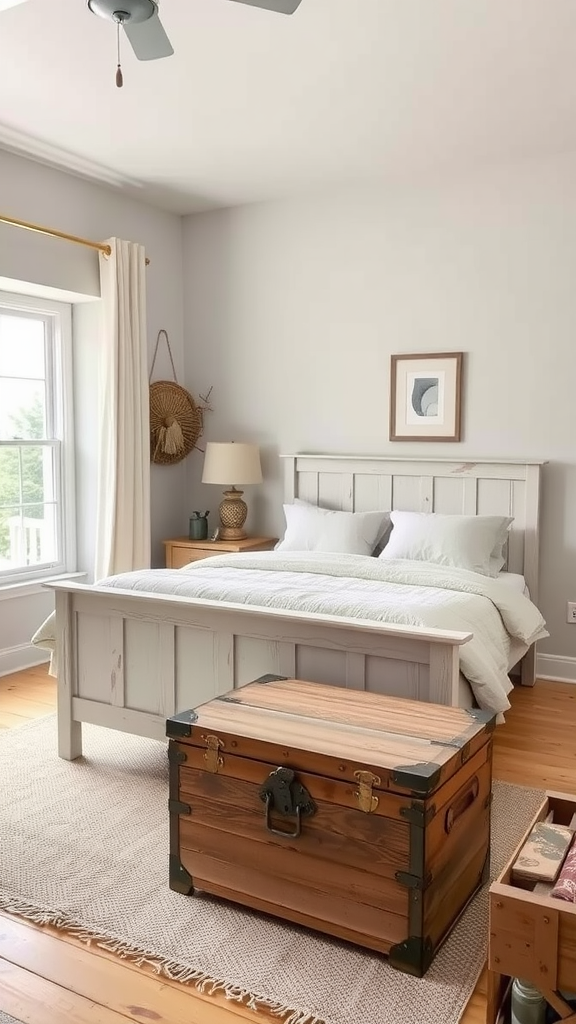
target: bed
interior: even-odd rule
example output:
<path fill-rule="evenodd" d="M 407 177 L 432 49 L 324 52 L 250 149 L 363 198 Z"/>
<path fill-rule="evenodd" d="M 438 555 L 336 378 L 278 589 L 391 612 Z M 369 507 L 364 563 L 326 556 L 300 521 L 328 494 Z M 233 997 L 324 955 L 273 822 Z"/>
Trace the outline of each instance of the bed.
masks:
<path fill-rule="evenodd" d="M 147 581 L 142 589 L 128 589 L 121 577 L 90 586 L 64 581 L 49 584 L 55 590 L 55 641 L 58 654 L 58 709 L 59 755 L 70 760 L 82 754 L 81 722 L 88 722 L 150 737 L 164 738 L 166 718 L 269 673 L 457 706 L 474 706 L 475 698 L 461 671 L 462 654 L 473 645 L 475 628 L 447 628 L 409 620 L 398 622 L 256 603 L 246 599 L 233 600 L 154 592 Z M 283 456 L 286 504 L 301 500 L 310 505 L 356 513 L 371 510 L 398 510 L 482 517 L 507 516 L 512 519 L 504 551 L 504 579 L 487 581 L 491 595 L 515 576 L 532 600 L 521 599 L 537 613 L 539 500 L 542 462 L 432 460 L 314 454 Z M 542 629 L 510 645 L 510 666 L 517 661 L 522 684 L 534 684 L 535 662 L 533 636 L 547 635 Z M 365 591 L 378 589 L 381 559 L 365 558 L 360 563 L 365 579 L 354 585 Z M 220 562 L 215 575 L 230 567 L 217 558 L 184 570 L 172 570 L 180 589 L 185 573 L 204 582 L 212 561 Z M 275 553 L 261 553 L 262 564 L 251 562 L 238 572 L 270 572 Z M 475 607 L 467 581 L 461 601 Z M 297 552 L 282 553 L 286 563 L 302 561 Z M 305 579 L 320 571 L 306 561 Z M 507 595 L 503 602 L 505 610 L 513 600 Z M 159 577 L 168 571 L 148 570 Z M 341 578 L 348 569 L 333 570 Z M 452 596 L 452 608 L 461 603 Z"/>

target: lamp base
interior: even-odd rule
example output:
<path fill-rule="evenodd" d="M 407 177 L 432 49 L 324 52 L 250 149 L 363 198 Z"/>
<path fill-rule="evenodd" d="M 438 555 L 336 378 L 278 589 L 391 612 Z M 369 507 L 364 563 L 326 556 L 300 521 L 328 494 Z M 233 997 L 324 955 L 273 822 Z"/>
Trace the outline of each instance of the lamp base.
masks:
<path fill-rule="evenodd" d="M 219 528 L 219 539 L 226 540 L 237 540 L 244 539 L 247 535 L 243 528 L 246 520 L 248 511 L 246 503 L 242 499 L 243 491 L 233 488 L 224 492 L 225 496 L 219 506 L 220 523 Z"/>

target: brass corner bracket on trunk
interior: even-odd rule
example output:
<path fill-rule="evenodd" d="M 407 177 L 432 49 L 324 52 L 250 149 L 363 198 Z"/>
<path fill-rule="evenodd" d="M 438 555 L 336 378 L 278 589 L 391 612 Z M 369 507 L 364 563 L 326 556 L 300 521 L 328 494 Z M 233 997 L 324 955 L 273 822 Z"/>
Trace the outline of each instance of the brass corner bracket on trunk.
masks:
<path fill-rule="evenodd" d="M 379 800 L 377 796 L 373 796 L 372 788 L 381 784 L 381 778 L 368 771 L 354 771 L 354 777 L 358 780 L 359 788 L 353 794 L 358 801 L 360 810 L 366 813 L 370 813 L 376 810 Z"/>

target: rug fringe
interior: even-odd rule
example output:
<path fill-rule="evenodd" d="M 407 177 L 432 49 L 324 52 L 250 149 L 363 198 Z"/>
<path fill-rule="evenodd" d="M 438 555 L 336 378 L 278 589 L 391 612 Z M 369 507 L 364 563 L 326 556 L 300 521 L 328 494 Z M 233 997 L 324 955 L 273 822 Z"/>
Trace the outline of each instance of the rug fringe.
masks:
<path fill-rule="evenodd" d="M 132 945 L 128 942 L 86 929 L 68 916 L 57 911 L 44 910 L 16 897 L 0 893 L 0 910 L 25 919 L 39 925 L 49 925 L 66 931 L 75 938 L 89 946 L 94 943 L 99 947 L 139 966 L 146 965 L 156 972 L 182 983 L 193 983 L 200 992 L 210 995 L 221 991 L 229 1001 L 243 1002 L 248 1008 L 255 1010 L 266 1008 L 272 1015 L 283 1018 L 283 1024 L 324 1024 L 323 1020 L 311 1012 L 296 1009 L 259 995 L 232 983 L 210 977 L 206 973 L 186 966 L 178 962 Z"/>

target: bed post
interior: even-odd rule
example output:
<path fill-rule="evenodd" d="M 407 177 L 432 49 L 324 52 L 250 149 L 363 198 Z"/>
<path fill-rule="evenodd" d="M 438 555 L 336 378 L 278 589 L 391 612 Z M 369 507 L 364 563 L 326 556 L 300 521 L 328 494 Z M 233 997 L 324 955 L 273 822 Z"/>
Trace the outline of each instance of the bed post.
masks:
<path fill-rule="evenodd" d="M 57 674 L 58 755 L 64 759 L 72 760 L 82 755 L 82 726 L 80 722 L 73 719 L 74 680 L 73 675 L 73 627 L 72 594 L 60 591 L 56 591 L 56 621 L 57 625 L 56 648 L 58 653 Z"/>
<path fill-rule="evenodd" d="M 459 663 L 460 649 L 458 645 L 433 642 L 429 646 L 429 693 L 426 699 L 430 702 L 454 707 L 458 707 L 459 683 Z"/>
<path fill-rule="evenodd" d="M 538 602 L 539 566 L 539 519 L 540 499 L 541 465 L 527 465 L 526 470 L 525 503 L 525 519 L 524 574 L 531 599 L 536 605 Z M 523 686 L 534 686 L 536 679 L 536 645 L 532 644 L 521 661 L 520 670 L 520 681 Z"/>
<path fill-rule="evenodd" d="M 297 486 L 297 469 L 296 465 L 297 457 L 293 456 L 283 456 L 284 462 L 284 495 L 283 500 L 288 503 L 293 502 L 298 495 Z"/>
<path fill-rule="evenodd" d="M 520 667 L 520 677 L 521 685 L 526 686 L 534 686 L 536 679 L 536 645 L 532 644 L 527 652 L 521 660 Z"/>

